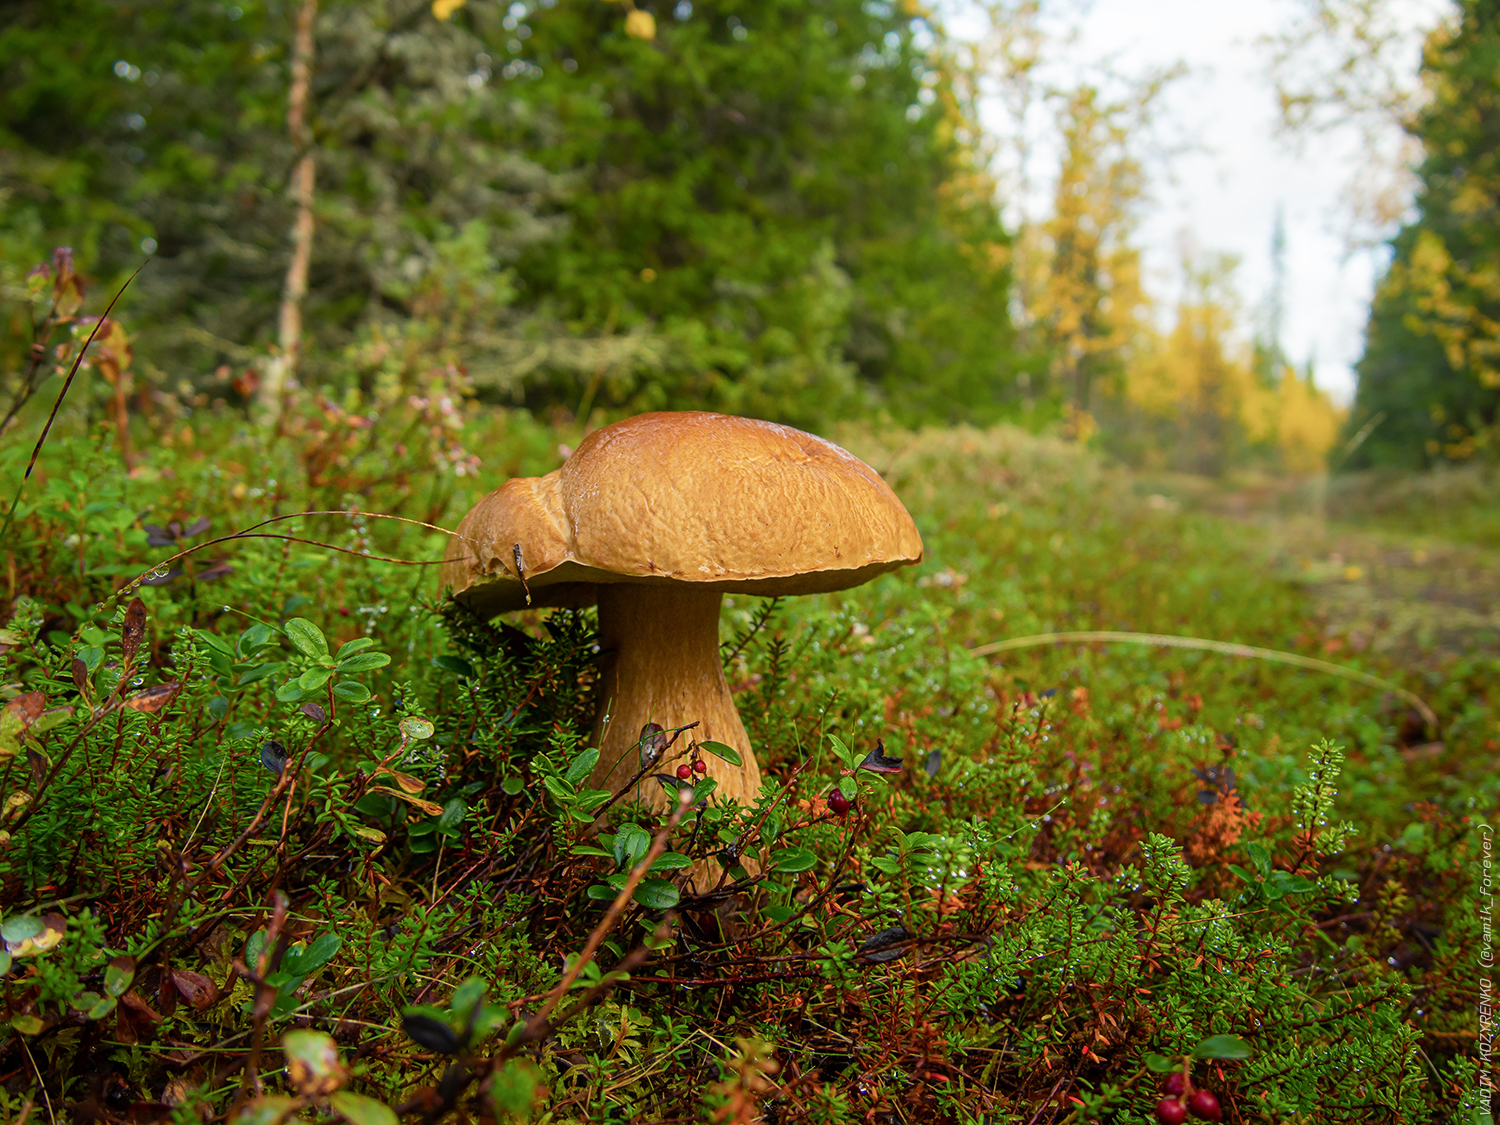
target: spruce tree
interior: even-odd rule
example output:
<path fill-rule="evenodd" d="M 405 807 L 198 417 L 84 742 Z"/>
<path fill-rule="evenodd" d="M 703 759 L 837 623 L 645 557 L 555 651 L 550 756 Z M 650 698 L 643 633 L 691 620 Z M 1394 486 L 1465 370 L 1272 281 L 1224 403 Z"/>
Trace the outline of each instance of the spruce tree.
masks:
<path fill-rule="evenodd" d="M 1493 0 L 1462 0 L 1458 20 L 1431 33 L 1424 53 L 1424 75 L 1431 97 L 1412 126 L 1424 147 L 1416 216 L 1392 241 L 1392 262 L 1379 286 L 1371 313 L 1355 403 L 1348 422 L 1348 437 L 1367 434 L 1347 463 L 1352 467 L 1382 465 L 1420 467 L 1500 452 L 1500 222 L 1500 4 Z"/>

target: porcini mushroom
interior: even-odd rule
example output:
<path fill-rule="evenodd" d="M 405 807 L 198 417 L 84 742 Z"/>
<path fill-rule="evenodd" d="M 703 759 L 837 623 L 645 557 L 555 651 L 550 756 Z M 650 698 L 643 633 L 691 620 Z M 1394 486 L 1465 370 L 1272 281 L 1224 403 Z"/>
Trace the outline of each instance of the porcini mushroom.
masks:
<path fill-rule="evenodd" d="M 592 432 L 560 468 L 540 478 L 513 478 L 478 502 L 459 524 L 441 578 L 459 600 L 487 616 L 531 606 L 598 606 L 603 678 L 600 715 L 595 732 L 601 754 L 590 784 L 617 792 L 642 765 L 634 749 L 647 722 L 671 728 L 697 722 L 692 739 L 724 743 L 739 752 L 744 765 L 708 759 L 719 793 L 749 804 L 759 790 L 760 771 L 722 670 L 718 628 L 723 594 L 793 595 L 846 589 L 922 558 L 922 541 L 908 512 L 876 471 L 829 441 L 782 425 L 703 412 L 664 412 L 639 415 Z M 640 795 L 659 807 L 666 796 L 653 781 Z"/>

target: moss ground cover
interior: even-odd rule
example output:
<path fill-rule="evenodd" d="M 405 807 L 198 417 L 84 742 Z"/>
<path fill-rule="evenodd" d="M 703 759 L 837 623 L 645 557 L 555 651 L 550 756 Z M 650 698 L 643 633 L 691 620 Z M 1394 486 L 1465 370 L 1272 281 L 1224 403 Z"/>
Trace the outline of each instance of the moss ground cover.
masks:
<path fill-rule="evenodd" d="M 888 477 L 917 519 L 929 551 L 923 565 L 843 594 L 776 603 L 734 598 L 722 622 L 727 671 L 769 782 L 755 808 L 729 808 L 699 789 L 669 819 L 589 791 L 595 650 L 591 614 L 558 612 L 484 623 L 441 600 L 431 562 L 466 505 L 506 475 L 550 471 L 578 435 L 498 412 L 467 416 L 415 399 L 376 420 L 327 402 L 291 415 L 276 436 L 211 411 L 172 420 L 127 476 L 104 429 L 65 432 L 49 446 L 6 531 L 0 873 L 6 965 L 0 1083 L 6 1119 L 51 1113 L 56 1120 L 328 1120 L 1152 1122 L 1167 1074 L 1185 1070 L 1233 1122 L 1476 1121 L 1476 829 L 1500 804 L 1496 661 L 1478 647 L 1404 664 L 1378 645 L 1338 648 L 1307 585 L 1274 563 L 1263 526 L 1163 504 L 1073 446 L 1006 429 L 833 433 Z M 1400 699 L 1341 679 L 1203 653 L 1093 645 L 1049 646 L 978 658 L 967 650 L 1001 638 L 1083 629 L 1176 633 L 1340 658 L 1419 693 L 1438 713 L 1434 730 Z M 0 449 L 0 485 L 13 495 L 31 443 Z M 685 731 L 667 752 L 671 768 L 699 753 Z"/>

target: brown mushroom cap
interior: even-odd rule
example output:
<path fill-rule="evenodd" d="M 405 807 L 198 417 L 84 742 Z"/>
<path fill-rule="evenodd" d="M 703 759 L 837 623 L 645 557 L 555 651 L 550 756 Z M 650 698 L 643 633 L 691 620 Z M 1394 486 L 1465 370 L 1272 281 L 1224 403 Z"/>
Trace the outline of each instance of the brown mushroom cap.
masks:
<path fill-rule="evenodd" d="M 522 608 L 532 606 L 576 606 L 595 603 L 600 583 L 691 584 L 699 590 L 772 596 L 824 592 L 850 587 L 922 558 L 922 541 L 908 513 L 886 483 L 859 459 L 824 439 L 779 424 L 702 412 L 662 412 L 635 416 L 593 432 L 560 468 L 542 477 L 513 479 L 481 500 L 459 524 L 441 580 L 474 609 L 491 614 Z M 517 573 L 518 546 L 525 583 Z"/>

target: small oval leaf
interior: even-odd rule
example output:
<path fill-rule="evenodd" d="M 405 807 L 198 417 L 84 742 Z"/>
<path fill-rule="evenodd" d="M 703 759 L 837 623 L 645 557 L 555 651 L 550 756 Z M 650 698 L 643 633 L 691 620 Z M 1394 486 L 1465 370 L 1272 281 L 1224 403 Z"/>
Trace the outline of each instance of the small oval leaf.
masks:
<path fill-rule="evenodd" d="M 371 670 L 388 665 L 391 661 L 390 656 L 384 653 L 374 652 L 363 652 L 342 659 L 337 663 L 338 671 L 342 674 L 349 674 Z"/>
<path fill-rule="evenodd" d="M 265 742 L 260 749 L 260 763 L 271 772 L 278 775 L 282 773 L 289 759 L 288 753 L 284 745 L 275 739 Z"/>
<path fill-rule="evenodd" d="M 314 659 L 326 659 L 329 653 L 326 639 L 320 629 L 312 622 L 304 618 L 290 618 L 283 626 L 284 632 L 295 648 L 304 655 Z"/>
<path fill-rule="evenodd" d="M 403 1015 L 402 1024 L 403 1031 L 420 1046 L 440 1054 L 449 1055 L 456 1053 L 459 1048 L 459 1038 L 449 1025 L 433 1017 L 418 1013 Z"/>
<path fill-rule="evenodd" d="M 421 741 L 432 737 L 435 729 L 433 723 L 426 719 L 415 716 L 407 716 L 400 721 L 399 726 L 403 739 Z"/>
<path fill-rule="evenodd" d="M 168 681 L 144 689 L 125 699 L 121 704 L 125 709 L 150 714 L 158 712 L 181 692 L 183 685 L 181 681 Z"/>
<path fill-rule="evenodd" d="M 770 865 L 773 870 L 784 873 L 796 873 L 812 869 L 817 863 L 817 856 L 809 850 L 800 848 L 790 848 L 773 853 L 770 859 Z"/>
<path fill-rule="evenodd" d="M 215 984 L 203 974 L 188 970 L 174 970 L 171 974 L 173 983 L 180 995 L 196 1010 L 201 1012 L 213 1006 L 220 996 Z"/>
<path fill-rule="evenodd" d="M 308 1030 L 294 1030 L 286 1033 L 282 1039 L 282 1047 L 287 1059 L 286 1069 L 288 1080 L 301 1095 L 314 1097 L 326 1096 L 342 1086 L 348 1075 L 340 1059 L 337 1047 L 331 1036 L 323 1032 Z"/>
<path fill-rule="evenodd" d="M 743 758 L 739 751 L 725 744 L 714 741 L 705 741 L 698 744 L 700 749 L 724 760 L 735 766 L 743 766 Z"/>
<path fill-rule="evenodd" d="M 136 597 L 128 604 L 121 629 L 122 663 L 127 666 L 133 663 L 145 636 L 147 615 L 145 606 L 141 599 Z"/>
<path fill-rule="evenodd" d="M 680 900 L 680 892 L 676 886 L 664 879 L 645 879 L 637 887 L 633 895 L 633 900 L 648 909 L 659 910 L 669 909 L 676 906 Z"/>
<path fill-rule="evenodd" d="M 307 692 L 315 691 L 323 686 L 331 677 L 333 673 L 330 669 L 318 667 L 306 670 L 299 675 L 297 682 L 298 687 Z"/>
<path fill-rule="evenodd" d="M 595 748 L 586 748 L 577 755 L 570 763 L 564 777 L 572 784 L 576 786 L 589 776 L 600 757 L 600 751 Z"/>

